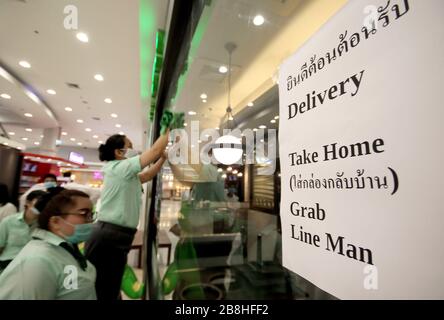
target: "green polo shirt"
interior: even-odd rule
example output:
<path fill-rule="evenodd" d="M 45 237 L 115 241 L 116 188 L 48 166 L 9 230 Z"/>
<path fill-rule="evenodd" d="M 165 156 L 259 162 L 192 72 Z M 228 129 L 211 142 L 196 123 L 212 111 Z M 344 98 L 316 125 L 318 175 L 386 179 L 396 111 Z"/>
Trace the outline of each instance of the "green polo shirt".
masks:
<path fill-rule="evenodd" d="M 17 256 L 8 266 L 0 276 L 0 300 L 92 300 L 96 299 L 95 287 L 96 273 L 95 267 L 91 263 L 87 262 L 86 270 L 82 270 L 77 261 L 68 251 L 60 246 L 65 240 L 54 234 L 48 231 L 40 229 L 35 229 L 32 234 L 33 238 L 20 252 Z"/>
<path fill-rule="evenodd" d="M 31 240 L 30 229 L 36 225 L 34 224 L 30 226 L 26 223 L 24 219 L 24 211 L 7 217 L 1 221 L 0 226 L 0 248 L 3 248 L 3 251 L 0 255 L 0 261 L 5 261 L 14 259 L 26 244 Z"/>
<path fill-rule="evenodd" d="M 103 168 L 104 176 L 104 185 L 102 190 L 100 211 L 97 217 L 99 221 L 107 222 L 121 226 L 132 228 L 137 228 L 139 217 L 141 202 L 142 190 L 142 186 L 138 175 L 141 171 L 140 160 L 140 156 L 136 156 L 125 160 L 116 160 L 108 162 Z"/>

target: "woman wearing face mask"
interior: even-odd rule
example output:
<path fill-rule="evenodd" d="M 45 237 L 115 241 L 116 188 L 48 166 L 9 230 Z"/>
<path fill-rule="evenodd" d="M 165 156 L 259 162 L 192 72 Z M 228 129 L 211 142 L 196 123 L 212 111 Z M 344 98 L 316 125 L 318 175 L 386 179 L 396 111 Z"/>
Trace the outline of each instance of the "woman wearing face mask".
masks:
<path fill-rule="evenodd" d="M 160 170 L 166 158 L 164 153 L 168 140 L 169 130 L 153 144 L 150 149 L 139 155 L 133 150 L 131 141 L 125 135 L 112 135 L 99 149 L 100 161 L 108 161 L 103 168 L 104 176 L 104 183 L 101 195 L 101 204 L 98 216 L 98 221 L 95 225 L 91 239 L 85 244 L 85 257 L 95 265 L 97 272 L 96 291 L 98 300 L 117 300 L 120 296 L 120 289 L 125 266 L 127 262 L 127 256 L 134 238 L 138 226 L 142 194 L 142 184 L 152 179 Z M 150 167 L 142 172 L 150 163 L 155 163 Z"/>
<path fill-rule="evenodd" d="M 37 209 L 42 209 L 38 219 L 38 227 L 32 234 L 33 239 L 25 246 L 0 276 L 0 300 L 20 299 L 31 300 L 56 300 L 60 299 L 75 300 L 96 299 L 95 288 L 96 271 L 93 265 L 86 260 L 77 247 L 78 243 L 86 241 L 91 233 L 92 203 L 87 194 L 74 190 L 64 190 L 54 196 L 53 194 L 43 196 L 36 204 Z"/>
<path fill-rule="evenodd" d="M 41 179 L 42 182 L 34 185 L 29 189 L 20 197 L 19 201 L 19 205 L 20 211 L 23 211 L 28 194 L 34 191 L 42 190 L 43 191 L 47 191 L 52 188 L 56 188 L 58 186 L 57 182 L 57 178 L 56 175 L 52 174 L 45 174 Z"/>
<path fill-rule="evenodd" d="M 38 199 L 47 193 L 43 191 L 33 191 L 26 197 L 25 211 L 9 216 L 0 222 L 0 274 L 17 255 L 20 251 L 31 239 L 31 231 L 35 228 L 39 211 L 34 206 Z"/>

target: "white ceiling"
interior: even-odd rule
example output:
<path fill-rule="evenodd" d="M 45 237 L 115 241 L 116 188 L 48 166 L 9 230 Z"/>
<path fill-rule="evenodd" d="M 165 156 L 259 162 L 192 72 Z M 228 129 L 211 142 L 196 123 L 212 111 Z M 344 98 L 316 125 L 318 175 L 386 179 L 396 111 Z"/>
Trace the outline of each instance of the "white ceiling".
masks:
<path fill-rule="evenodd" d="M 60 137 L 64 145 L 76 146 L 80 142 L 84 147 L 97 148 L 100 140 L 105 141 L 109 135 L 123 131 L 132 141 L 136 148 L 141 149 L 144 144 L 144 139 L 148 124 L 147 117 L 149 101 L 144 101 L 141 97 L 141 64 L 147 65 L 151 68 L 152 60 L 143 62 L 140 58 L 139 15 L 139 0 L 34 0 L 30 1 L 0 0 L 0 61 L 38 93 L 48 104 L 54 112 L 61 128 L 68 135 Z M 29 147 L 35 147 L 34 143 L 39 142 L 44 128 L 57 127 L 58 123 L 49 117 L 42 106 L 35 103 L 25 95 L 22 89 L 0 77 L 0 94 L 6 93 L 13 97 L 8 100 L 0 98 L 0 121 L 8 132 L 16 132 L 11 138 L 25 144 Z M 164 0 L 140 0 L 150 3 L 155 20 L 152 34 L 145 40 L 154 53 L 156 27 L 164 28 L 168 1 Z M 78 8 L 79 30 L 68 30 L 64 29 L 64 9 L 66 5 L 74 5 Z M 78 31 L 88 33 L 90 43 L 82 43 L 75 37 Z M 17 64 L 22 60 L 26 60 L 33 66 L 27 70 Z M 94 74 L 102 74 L 105 79 L 102 83 L 94 79 Z M 74 83 L 79 85 L 81 90 L 70 88 L 65 83 Z M 50 95 L 45 91 L 52 89 L 56 91 L 57 95 Z M 105 103 L 104 98 L 112 98 L 112 104 Z M 28 112 L 34 115 L 31 119 L 23 115 Z M 77 124 L 76 119 L 82 119 L 85 123 Z M 111 117 L 112 113 L 118 114 L 117 120 Z M 66 106 L 72 108 L 72 112 L 65 111 Z M 24 131 L 29 127 L 33 132 Z M 120 124 L 122 128 L 117 128 L 115 124 Z M 90 127 L 91 132 L 84 131 Z M 150 86 L 150 82 L 142 85 Z M 28 142 L 21 139 L 28 138 Z"/>

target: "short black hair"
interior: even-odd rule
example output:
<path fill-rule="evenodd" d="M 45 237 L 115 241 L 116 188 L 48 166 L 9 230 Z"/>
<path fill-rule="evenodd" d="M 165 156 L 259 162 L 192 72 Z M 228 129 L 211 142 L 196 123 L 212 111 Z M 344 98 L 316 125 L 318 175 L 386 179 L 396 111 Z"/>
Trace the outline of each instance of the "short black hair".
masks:
<path fill-rule="evenodd" d="M 57 180 L 57 176 L 53 174 L 47 174 L 43 176 L 43 181 L 47 179 L 48 178 L 53 178 L 56 182 Z"/>
<path fill-rule="evenodd" d="M 123 149 L 125 145 L 125 140 L 126 136 L 125 135 L 115 134 L 108 138 L 105 144 L 101 144 L 98 150 L 99 150 L 99 157 L 100 161 L 110 161 L 115 160 L 115 155 L 114 151 L 117 149 Z"/>
<path fill-rule="evenodd" d="M 51 217 L 55 216 L 59 216 L 65 211 L 67 207 L 74 205 L 74 197 L 80 197 L 89 198 L 88 194 L 81 191 L 75 190 L 70 190 L 59 188 L 58 192 L 47 197 L 47 195 L 43 196 L 35 206 L 41 213 L 38 217 L 38 224 L 40 229 L 49 230 L 49 221 Z M 46 196 L 47 198 L 43 208 L 41 210 L 41 202 Z"/>
<path fill-rule="evenodd" d="M 10 202 L 10 197 L 8 187 L 6 184 L 2 183 L 0 183 L 0 206 L 2 206 Z"/>
<path fill-rule="evenodd" d="M 46 192 L 42 190 L 37 190 L 29 193 L 26 198 L 26 201 L 33 201 L 34 199 L 38 199 L 46 194 Z"/>

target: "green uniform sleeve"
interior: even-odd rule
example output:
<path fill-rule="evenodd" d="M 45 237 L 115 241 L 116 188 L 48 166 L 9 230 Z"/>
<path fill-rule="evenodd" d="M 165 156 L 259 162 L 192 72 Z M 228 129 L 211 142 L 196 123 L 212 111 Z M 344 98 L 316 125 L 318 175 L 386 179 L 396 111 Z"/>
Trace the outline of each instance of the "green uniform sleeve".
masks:
<path fill-rule="evenodd" d="M 114 174 L 123 178 L 128 179 L 132 178 L 136 175 L 141 172 L 140 157 L 141 156 L 138 156 L 119 161 L 118 162 L 113 171 Z"/>
<path fill-rule="evenodd" d="M 0 224 L 0 248 L 2 248 L 6 247 L 7 241 L 8 230 L 7 225 L 7 221 L 10 219 L 4 219 Z"/>
<path fill-rule="evenodd" d="M 28 259 L 27 259 L 17 267 L 21 268 L 20 273 L 21 280 L 18 281 L 17 286 L 21 292 L 17 292 L 22 300 L 53 300 L 56 298 L 58 285 L 56 275 L 52 269 L 48 260 L 38 257 L 33 257 Z"/>

